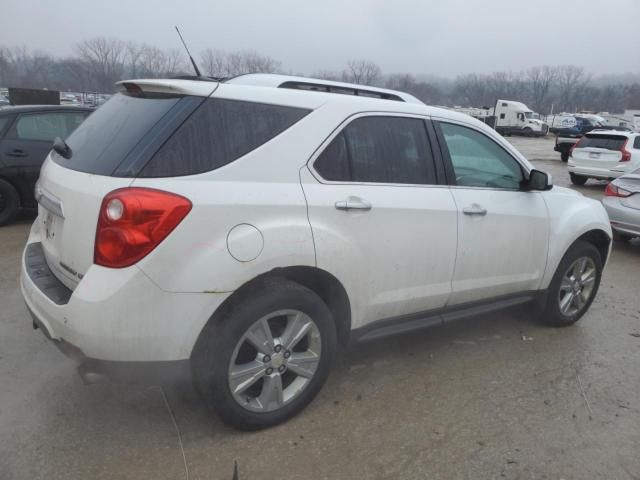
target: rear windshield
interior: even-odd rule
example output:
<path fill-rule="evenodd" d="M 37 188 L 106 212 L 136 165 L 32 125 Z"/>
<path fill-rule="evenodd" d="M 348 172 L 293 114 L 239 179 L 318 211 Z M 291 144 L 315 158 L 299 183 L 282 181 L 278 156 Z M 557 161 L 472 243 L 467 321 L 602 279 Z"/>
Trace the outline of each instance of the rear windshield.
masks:
<path fill-rule="evenodd" d="M 66 159 L 56 154 L 52 158 L 64 167 L 83 172 L 101 175 L 111 175 L 130 152 L 155 124 L 167 114 L 184 97 L 152 95 L 136 96 L 124 93 L 118 93 L 111 98 L 84 121 L 69 137 L 66 141 L 72 152 L 71 159 Z"/>
<path fill-rule="evenodd" d="M 628 138 L 624 136 L 612 135 L 592 135 L 586 134 L 580 141 L 576 148 L 599 148 L 611 150 L 620 151 Z"/>

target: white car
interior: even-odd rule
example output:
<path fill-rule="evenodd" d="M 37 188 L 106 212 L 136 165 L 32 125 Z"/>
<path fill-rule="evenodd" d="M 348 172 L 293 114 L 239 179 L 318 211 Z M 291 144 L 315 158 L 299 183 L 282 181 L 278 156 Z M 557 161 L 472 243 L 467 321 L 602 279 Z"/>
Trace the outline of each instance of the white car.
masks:
<path fill-rule="evenodd" d="M 226 422 L 244 430 L 261 428 L 287 420 L 312 400 L 327 377 L 338 344 L 381 337 L 526 302 L 538 304 L 543 322 L 561 327 L 578 321 L 593 301 L 610 248 L 612 231 L 602 205 L 573 191 L 555 186 L 495 131 L 466 115 L 426 106 L 399 93 L 339 83 L 337 95 L 320 80 L 315 89 L 284 76 L 276 85 L 256 86 L 243 77 L 224 83 L 188 80 L 134 80 L 120 83 L 121 90 L 85 121 L 66 141 L 59 140 L 43 166 L 36 193 L 40 206 L 22 258 L 21 290 L 36 325 L 61 348 L 98 373 L 114 366 L 135 367 L 189 365 L 197 389 Z"/>
<path fill-rule="evenodd" d="M 573 184 L 584 185 L 589 178 L 602 179 L 613 179 L 640 168 L 640 134 L 629 131 L 611 130 L 604 130 L 598 129 L 585 134 L 571 149 L 567 167 Z"/>

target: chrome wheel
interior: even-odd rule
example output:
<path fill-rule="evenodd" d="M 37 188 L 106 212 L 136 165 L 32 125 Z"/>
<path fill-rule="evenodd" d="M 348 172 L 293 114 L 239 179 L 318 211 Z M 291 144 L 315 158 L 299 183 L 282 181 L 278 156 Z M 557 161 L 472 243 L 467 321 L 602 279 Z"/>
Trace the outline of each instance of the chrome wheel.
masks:
<path fill-rule="evenodd" d="M 572 263 L 563 276 L 560 285 L 558 299 L 560 312 L 565 316 L 569 317 L 581 311 L 590 299 L 594 290 L 597 273 L 596 267 L 594 261 L 589 257 L 584 256 L 579 258 Z"/>
<path fill-rule="evenodd" d="M 279 409 L 299 396 L 312 379 L 319 365 L 322 344 L 319 329 L 313 320 L 306 314 L 297 310 L 279 310 L 271 313 L 256 321 L 244 334 L 234 349 L 228 369 L 228 385 L 235 401 L 245 409 L 256 412 L 269 412 Z"/>

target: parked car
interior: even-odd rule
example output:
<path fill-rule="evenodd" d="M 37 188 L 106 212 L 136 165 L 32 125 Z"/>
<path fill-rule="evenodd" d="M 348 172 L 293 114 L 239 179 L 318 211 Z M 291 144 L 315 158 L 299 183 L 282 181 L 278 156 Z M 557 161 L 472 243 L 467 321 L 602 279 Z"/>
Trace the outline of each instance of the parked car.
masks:
<path fill-rule="evenodd" d="M 604 194 L 603 204 L 608 214 L 613 231 L 614 237 L 619 240 L 629 240 L 635 237 L 640 237 L 640 168 L 631 172 L 616 179 L 607 185 Z"/>
<path fill-rule="evenodd" d="M 584 134 L 589 132 L 597 128 L 601 128 L 601 124 L 595 118 L 587 117 L 576 117 L 576 124 L 570 127 L 557 130 L 554 150 L 561 153 L 561 161 L 566 162 L 569 160 L 571 150 Z"/>
<path fill-rule="evenodd" d="M 640 134 L 628 131 L 606 130 L 593 130 L 581 138 L 574 146 L 570 153 L 570 158 L 567 166 L 573 185 L 584 185 L 589 178 L 602 179 L 611 179 L 619 177 L 640 167 Z"/>
<path fill-rule="evenodd" d="M 120 91 L 94 113 L 63 143 L 59 141 L 43 166 L 38 186 L 39 214 L 31 229 L 22 261 L 21 290 L 36 326 L 84 365 L 84 373 L 110 372 L 115 365 L 130 372 L 153 366 L 188 365 L 201 397 L 228 423 L 241 429 L 257 429 L 283 422 L 304 408 L 317 394 L 330 371 L 337 345 L 409 331 L 517 304 L 533 302 L 546 325 L 569 326 L 581 318 L 594 300 L 610 247 L 611 229 L 602 204 L 569 189 L 553 187 L 549 175 L 537 170 L 496 131 L 466 115 L 427 106 L 401 92 L 309 79 L 252 75 L 221 83 L 189 80 L 133 80 L 120 83 Z"/>
<path fill-rule="evenodd" d="M 92 110 L 88 108 L 57 106 L 17 106 L 0 109 L 0 225 L 4 225 L 12 221 L 20 208 L 33 208 L 37 205 L 34 196 L 34 188 L 40 172 L 40 168 L 50 150 L 55 137 L 66 138 L 89 114 Z"/>

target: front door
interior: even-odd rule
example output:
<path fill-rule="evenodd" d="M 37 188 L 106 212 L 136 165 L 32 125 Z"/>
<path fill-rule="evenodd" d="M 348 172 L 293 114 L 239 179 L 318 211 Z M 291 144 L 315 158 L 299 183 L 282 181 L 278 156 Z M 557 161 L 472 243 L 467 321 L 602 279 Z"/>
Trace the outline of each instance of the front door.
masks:
<path fill-rule="evenodd" d="M 469 126 L 439 121 L 438 126 L 445 161 L 449 161 L 455 176 L 451 188 L 458 210 L 458 250 L 453 278 L 453 290 L 449 304 L 453 305 L 538 289 L 545 270 L 549 232 L 547 207 L 540 192 L 521 190 L 525 176 L 522 165 L 504 148 L 486 134 Z"/>

